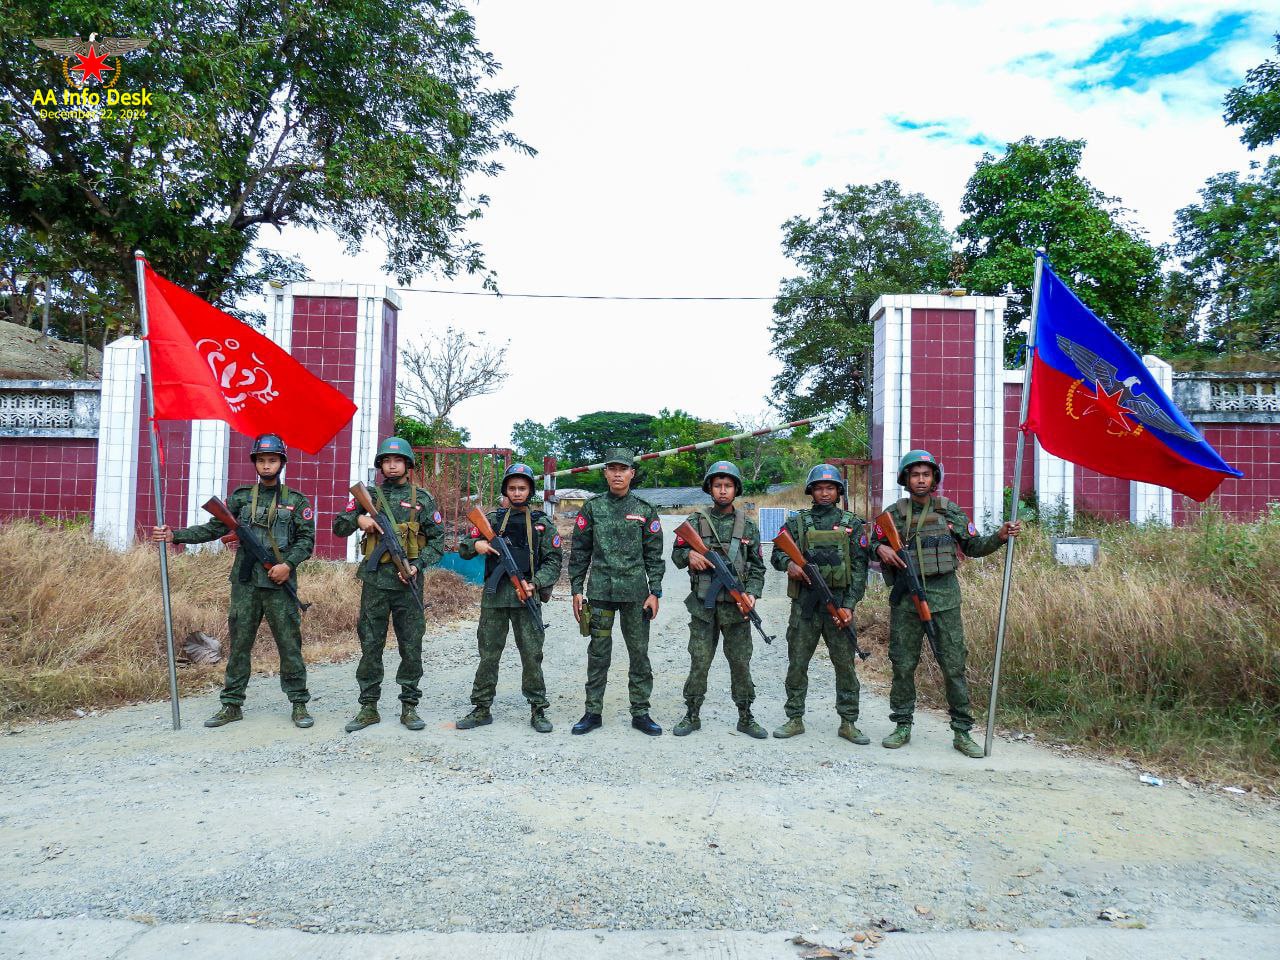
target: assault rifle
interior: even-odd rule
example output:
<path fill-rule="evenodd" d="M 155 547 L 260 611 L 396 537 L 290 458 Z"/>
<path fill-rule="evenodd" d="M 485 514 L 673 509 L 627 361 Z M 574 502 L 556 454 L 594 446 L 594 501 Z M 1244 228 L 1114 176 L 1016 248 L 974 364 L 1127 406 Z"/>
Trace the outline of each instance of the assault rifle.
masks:
<path fill-rule="evenodd" d="M 783 527 L 773 542 L 794 563 L 801 568 L 811 588 L 814 592 L 807 605 L 807 612 L 812 612 L 821 602 L 833 621 L 851 644 L 859 657 L 864 660 L 870 655 L 859 645 L 851 616 L 844 618 L 840 615 L 841 608 L 834 595 L 813 562 L 807 558 L 787 529 Z"/>
<path fill-rule="evenodd" d="M 406 584 L 419 606 L 423 606 L 423 597 L 416 572 L 397 533 L 395 520 L 384 511 L 379 510 L 365 485 L 360 481 L 348 488 L 357 503 L 373 520 L 379 539 L 377 547 L 372 551 L 367 559 L 365 569 L 370 572 L 375 572 L 385 555 L 389 555 L 392 563 Z"/>
<path fill-rule="evenodd" d="M 891 514 L 886 510 L 875 520 L 878 530 L 889 546 L 905 564 L 905 569 L 895 569 L 894 586 L 889 597 L 891 607 L 909 593 L 912 597 L 916 610 L 937 660 L 941 665 L 940 644 L 937 626 L 933 619 L 925 590 L 915 560 L 910 551 L 906 550 L 895 522 Z"/>
<path fill-rule="evenodd" d="M 517 597 L 528 611 L 539 633 L 545 635 L 545 627 L 541 615 L 541 604 L 535 591 L 525 591 L 520 569 L 506 540 L 497 535 L 484 512 L 478 507 L 473 507 L 468 513 L 468 519 L 477 530 L 481 538 L 485 540 L 498 552 L 499 565 L 486 581 L 485 592 L 495 593 L 504 573 L 508 577 L 515 590 Z M 533 571 L 529 572 L 530 579 L 533 575 Z"/>
<path fill-rule="evenodd" d="M 729 567 L 721 555 L 710 549 L 692 525 L 687 520 L 675 529 L 675 535 L 683 540 L 694 551 L 712 564 L 713 578 L 703 602 L 705 609 L 714 609 L 721 591 L 727 591 L 744 617 L 749 620 L 767 644 L 772 644 L 774 638 L 765 633 L 761 616 L 748 604 L 745 587 Z"/>
<path fill-rule="evenodd" d="M 217 497 L 211 497 L 202 508 L 229 528 L 230 534 L 221 538 L 224 543 L 231 537 L 238 539 L 239 549 L 244 551 L 242 558 L 242 582 L 248 582 L 247 574 L 251 566 L 256 563 L 269 571 L 276 563 L 273 553 L 263 543 L 251 527 L 241 524 L 223 501 Z M 306 611 L 310 605 L 301 601 L 294 587 L 287 580 L 279 585 L 295 603 L 300 613 Z"/>

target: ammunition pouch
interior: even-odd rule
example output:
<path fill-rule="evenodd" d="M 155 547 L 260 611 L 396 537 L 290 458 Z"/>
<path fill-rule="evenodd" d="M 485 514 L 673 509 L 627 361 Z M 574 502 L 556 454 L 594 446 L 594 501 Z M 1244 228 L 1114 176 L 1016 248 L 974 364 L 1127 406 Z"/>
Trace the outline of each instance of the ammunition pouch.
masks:
<path fill-rule="evenodd" d="M 586 637 L 591 636 L 591 623 L 592 613 L 590 605 L 584 602 L 581 608 L 581 613 L 579 619 L 579 628 L 581 636 Z"/>
<path fill-rule="evenodd" d="M 849 585 L 852 579 L 852 566 L 849 543 L 850 535 L 839 522 L 833 530 L 823 531 L 809 528 L 810 519 L 802 514 L 801 521 L 802 525 L 800 547 L 815 565 L 823 579 L 834 593 L 838 593 Z M 787 596 L 793 600 L 801 597 L 803 588 L 800 581 L 788 579 Z"/>

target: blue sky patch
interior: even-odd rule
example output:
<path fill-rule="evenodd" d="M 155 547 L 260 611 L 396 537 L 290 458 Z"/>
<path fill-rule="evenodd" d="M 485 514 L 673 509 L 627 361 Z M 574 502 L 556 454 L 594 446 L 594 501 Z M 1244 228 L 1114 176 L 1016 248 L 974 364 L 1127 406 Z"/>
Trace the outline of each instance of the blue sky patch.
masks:
<path fill-rule="evenodd" d="M 921 120 L 895 115 L 887 118 L 890 124 L 901 130 L 918 134 L 929 140 L 981 147 L 985 150 L 999 151 L 1004 149 L 1005 143 L 985 134 L 972 132 L 963 121 L 955 119 L 935 120 Z"/>
<path fill-rule="evenodd" d="M 1082 91 L 1098 89 L 1133 89 L 1139 92 L 1145 91 L 1153 80 L 1180 74 L 1205 63 L 1225 45 L 1249 31 L 1251 15 L 1243 12 L 1225 12 L 1203 26 L 1180 20 L 1126 20 L 1126 30 L 1105 40 L 1088 57 L 1069 65 L 1085 75 L 1070 84 L 1071 88 Z"/>

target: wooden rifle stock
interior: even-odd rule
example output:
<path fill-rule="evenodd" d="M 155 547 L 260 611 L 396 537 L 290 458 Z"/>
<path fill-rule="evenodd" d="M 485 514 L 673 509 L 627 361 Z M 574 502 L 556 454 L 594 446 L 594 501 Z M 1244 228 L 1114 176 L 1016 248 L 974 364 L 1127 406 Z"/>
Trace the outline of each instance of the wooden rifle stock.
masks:
<path fill-rule="evenodd" d="M 905 562 L 909 564 L 909 559 L 906 555 L 906 550 L 894 520 L 889 512 L 885 511 L 875 519 L 876 529 L 884 538 L 891 550 L 900 555 Z M 928 630 L 932 625 L 932 615 L 927 600 L 913 589 L 912 596 L 918 615 Z M 910 576 L 910 572 L 906 570 L 899 570 L 896 575 L 905 576 Z M 929 633 L 932 641 L 933 634 Z"/>
<path fill-rule="evenodd" d="M 804 572 L 811 586 L 818 587 L 813 578 L 817 573 L 812 563 L 805 557 L 798 544 L 784 526 L 773 541 L 776 546 L 783 550 L 784 554 Z M 841 616 L 840 609 L 833 600 L 826 601 L 825 608 L 835 623 L 842 628 L 847 628 L 853 623 L 852 616 L 845 618 Z M 823 585 L 824 592 L 830 595 L 830 590 Z"/>
<path fill-rule="evenodd" d="M 707 555 L 710 551 L 705 542 L 692 526 L 686 521 L 679 526 L 674 531 L 675 536 L 682 538 L 694 551 L 701 555 Z M 747 604 L 746 595 L 741 591 L 725 587 L 743 615 L 747 616 L 751 609 Z"/>
<path fill-rule="evenodd" d="M 474 507 L 468 512 L 467 517 L 479 533 L 481 538 L 491 543 L 497 539 L 497 533 L 493 528 L 483 510 L 478 507 Z M 508 576 L 521 603 L 526 603 L 532 594 L 525 590 L 520 577 L 513 575 Z"/>
<path fill-rule="evenodd" d="M 382 513 L 375 504 L 368 490 L 362 482 L 358 482 L 350 487 L 349 491 L 359 505 L 370 517 L 380 537 L 395 536 L 394 528 L 389 534 L 377 520 Z M 402 578 L 410 587 L 415 596 L 419 598 L 418 589 L 415 585 L 415 572 L 405 555 L 403 545 L 388 551 L 393 564 Z M 394 524 L 394 518 L 388 515 L 387 520 Z"/>
<path fill-rule="evenodd" d="M 246 531 L 247 537 L 240 537 L 241 525 L 221 498 L 212 497 L 203 506 L 204 510 L 227 526 L 230 532 L 219 539 L 221 542 L 238 550 L 244 549 L 246 558 L 253 559 L 248 541 L 256 539 L 251 529 Z M 311 604 L 302 602 L 294 589 L 286 580 L 281 587 L 298 607 L 300 612 L 305 612 Z M 269 572 L 275 565 L 273 561 L 261 555 L 257 560 L 263 568 Z M 258 549 L 266 550 L 260 543 Z"/>
<path fill-rule="evenodd" d="M 740 583 L 719 555 L 712 552 L 696 530 L 687 520 L 674 530 L 676 537 L 684 540 L 691 550 L 707 558 L 715 572 L 713 584 L 718 580 L 722 588 L 727 591 L 744 618 L 754 626 L 766 643 L 771 644 L 774 638 L 765 633 L 762 619 L 751 604 L 745 591 L 729 585 L 729 580 Z M 706 602 L 713 602 L 714 594 L 709 594 Z"/>

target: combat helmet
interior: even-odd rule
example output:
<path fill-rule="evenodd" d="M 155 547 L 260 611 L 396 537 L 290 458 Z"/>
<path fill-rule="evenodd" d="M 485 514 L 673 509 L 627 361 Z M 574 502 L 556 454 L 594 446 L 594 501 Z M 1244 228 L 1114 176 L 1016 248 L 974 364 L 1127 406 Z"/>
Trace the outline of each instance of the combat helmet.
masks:
<path fill-rule="evenodd" d="M 393 436 L 385 439 L 380 443 L 374 461 L 375 469 L 380 469 L 381 462 L 384 457 L 390 455 L 395 455 L 403 457 L 411 468 L 416 466 L 416 458 L 411 445 L 404 438 Z"/>
<path fill-rule="evenodd" d="M 288 463 L 288 456 L 286 447 L 283 441 L 277 434 L 265 433 L 257 436 L 253 442 L 250 453 L 250 460 L 254 461 L 259 454 L 275 454 L 281 457 L 283 463 Z"/>
<path fill-rule="evenodd" d="M 912 466 L 923 463 L 927 464 L 933 468 L 934 476 L 934 489 L 942 482 L 943 476 L 942 467 L 927 450 L 918 449 L 909 451 L 901 458 L 898 473 L 898 482 L 900 486 L 907 487 L 907 473 Z"/>
<path fill-rule="evenodd" d="M 842 496 L 846 494 L 846 484 L 839 469 L 834 465 L 822 463 L 815 466 L 809 472 L 806 483 L 805 494 L 811 494 L 814 485 L 819 482 L 829 482 L 837 485 Z"/>
<path fill-rule="evenodd" d="M 508 467 L 503 476 L 501 484 L 501 493 L 505 496 L 509 480 L 515 477 L 522 477 L 528 479 L 530 486 L 530 496 L 536 488 L 535 475 L 533 470 L 526 464 L 517 462 Z"/>
<path fill-rule="evenodd" d="M 723 475 L 731 478 L 735 484 L 735 496 L 741 495 L 743 488 L 742 478 L 739 468 L 732 462 L 725 460 L 715 462 L 709 466 L 704 475 L 702 486 L 703 492 L 710 493 L 711 482 L 714 477 Z"/>

